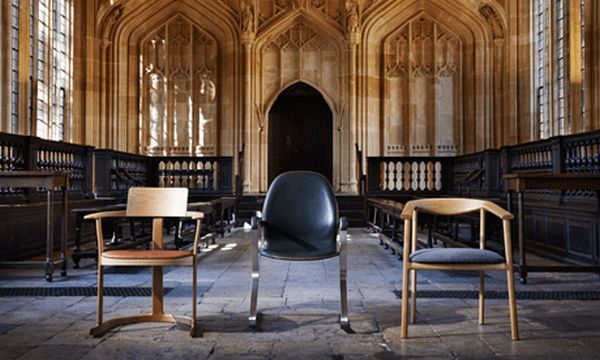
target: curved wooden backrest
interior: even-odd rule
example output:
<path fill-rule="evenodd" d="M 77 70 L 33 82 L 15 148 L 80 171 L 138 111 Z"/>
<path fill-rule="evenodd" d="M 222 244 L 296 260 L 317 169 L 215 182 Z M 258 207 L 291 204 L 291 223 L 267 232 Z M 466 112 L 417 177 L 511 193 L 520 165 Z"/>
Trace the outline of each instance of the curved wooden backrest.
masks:
<path fill-rule="evenodd" d="M 187 212 L 188 188 L 159 188 L 133 187 L 129 189 L 126 211 L 126 216 L 131 217 L 185 217 Z"/>
<path fill-rule="evenodd" d="M 407 220 L 411 219 L 415 210 L 428 213 L 449 216 L 463 214 L 480 210 L 484 210 L 489 212 L 504 220 L 505 219 L 509 220 L 513 218 L 512 214 L 501 207 L 490 201 L 477 199 L 455 198 L 429 198 L 425 199 L 412 200 L 406 203 L 402 212 L 401 218 Z"/>

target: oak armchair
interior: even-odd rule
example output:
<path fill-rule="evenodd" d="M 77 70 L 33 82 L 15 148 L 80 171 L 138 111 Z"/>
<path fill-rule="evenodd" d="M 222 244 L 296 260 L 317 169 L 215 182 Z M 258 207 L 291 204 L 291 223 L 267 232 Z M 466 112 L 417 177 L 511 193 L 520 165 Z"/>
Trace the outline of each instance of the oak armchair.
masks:
<path fill-rule="evenodd" d="M 408 313 L 409 275 L 411 271 L 411 323 L 416 322 L 416 292 L 417 288 L 416 275 L 416 270 L 474 270 L 479 271 L 480 278 L 479 301 L 479 323 L 484 325 L 484 272 L 488 270 L 500 270 L 506 272 L 511 326 L 511 335 L 513 340 L 519 340 L 512 259 L 513 260 L 510 224 L 513 215 L 499 206 L 489 201 L 483 200 L 456 198 L 433 198 L 408 201 L 404 207 L 401 217 L 404 221 L 403 278 L 402 290 L 401 337 L 406 339 L 408 326 Z M 480 244 L 479 249 L 467 248 L 429 248 L 417 250 L 417 229 L 419 213 L 427 213 L 437 215 L 454 216 L 477 211 L 480 215 Z M 501 219 L 503 225 L 504 257 L 495 252 L 485 249 L 486 242 L 485 233 L 485 213 L 490 213 Z"/>
<path fill-rule="evenodd" d="M 188 189 L 182 188 L 129 188 L 126 210 L 101 212 L 87 215 L 84 219 L 95 220 L 96 226 L 98 253 L 98 284 L 97 307 L 97 322 L 95 327 L 90 330 L 91 335 L 100 336 L 117 326 L 142 322 L 155 322 L 182 323 L 190 326 L 190 335 L 194 336 L 196 332 L 197 252 L 203 214 L 199 212 L 187 212 Z M 105 266 L 123 266 L 152 267 L 153 284 L 152 289 L 152 312 L 147 314 L 115 318 L 104 321 L 103 316 L 103 270 Z M 104 251 L 102 228 L 103 219 L 122 218 L 152 218 L 152 248 L 148 250 L 110 250 Z M 192 315 L 191 319 L 164 313 L 163 308 L 163 266 L 192 266 Z M 196 227 L 193 248 L 189 250 L 168 250 L 163 248 L 163 219 L 170 217 L 180 218 L 187 217 L 196 220 Z"/>

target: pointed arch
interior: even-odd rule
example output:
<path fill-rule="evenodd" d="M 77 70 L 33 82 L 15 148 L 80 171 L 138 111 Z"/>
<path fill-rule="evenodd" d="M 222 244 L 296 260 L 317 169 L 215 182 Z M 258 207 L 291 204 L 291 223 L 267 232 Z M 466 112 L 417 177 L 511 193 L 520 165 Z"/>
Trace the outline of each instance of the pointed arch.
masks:
<path fill-rule="evenodd" d="M 303 82 L 315 88 L 322 94 L 333 114 L 333 165 L 333 188 L 340 191 L 342 184 L 343 164 L 348 162 L 341 161 L 342 154 L 347 154 L 342 148 L 342 133 L 350 128 L 347 112 L 348 96 L 348 70 L 345 49 L 347 45 L 343 33 L 329 22 L 302 8 L 286 14 L 261 28 L 254 43 L 254 74 L 252 87 L 255 91 L 253 110 L 246 127 L 251 138 L 249 151 L 260 159 L 258 168 L 248 169 L 250 176 L 258 182 L 258 191 L 266 191 L 268 184 L 268 130 L 267 121 L 270 108 L 280 92 L 294 83 Z M 350 136 L 349 132 L 344 136 Z"/>
<path fill-rule="evenodd" d="M 266 128 L 268 141 L 267 145 L 268 159 L 268 178 L 269 184 L 278 175 L 283 172 L 293 170 L 305 170 L 319 172 L 332 183 L 333 155 L 333 112 L 331 106 L 319 90 L 303 81 L 296 81 L 283 88 L 269 107 Z"/>

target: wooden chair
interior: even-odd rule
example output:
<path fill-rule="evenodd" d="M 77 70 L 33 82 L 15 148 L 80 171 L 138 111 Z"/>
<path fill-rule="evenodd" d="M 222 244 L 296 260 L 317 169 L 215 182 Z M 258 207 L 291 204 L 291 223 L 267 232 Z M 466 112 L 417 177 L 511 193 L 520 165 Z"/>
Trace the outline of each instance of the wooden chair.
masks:
<path fill-rule="evenodd" d="M 188 189 L 182 188 L 129 188 L 126 210 L 101 212 L 87 215 L 84 219 L 95 220 L 98 245 L 98 284 L 97 307 L 97 325 L 89 331 L 91 335 L 100 336 L 117 326 L 142 322 L 155 322 L 182 323 L 190 326 L 190 335 L 194 337 L 196 330 L 196 310 L 197 276 L 196 268 L 198 243 L 203 215 L 201 212 L 187 212 Z M 152 312 L 147 314 L 116 318 L 103 322 L 103 266 L 151 266 L 153 270 L 152 303 Z M 148 250 L 113 250 L 103 251 L 102 219 L 122 217 L 143 218 L 153 218 L 152 229 L 152 248 Z M 163 312 L 163 266 L 181 266 L 184 265 L 192 266 L 192 318 L 177 317 Z M 192 250 L 169 250 L 163 249 L 163 219 L 170 217 L 188 217 L 196 220 L 196 230 Z"/>
<path fill-rule="evenodd" d="M 484 271 L 489 270 L 499 270 L 506 271 L 508 292 L 512 340 L 519 340 L 512 260 L 513 259 L 511 238 L 510 223 L 513 215 L 492 202 L 483 200 L 455 198 L 436 198 L 415 200 L 407 202 L 400 217 L 404 220 L 403 279 L 402 292 L 401 337 L 406 339 L 408 324 L 408 302 L 409 272 L 412 271 L 411 282 L 411 323 L 416 322 L 416 270 L 478 270 L 480 275 L 479 310 L 479 323 L 484 325 Z M 478 211 L 480 215 L 480 249 L 464 248 L 429 248 L 417 250 L 417 234 L 418 216 L 420 212 L 439 215 L 453 216 L 468 213 Z M 495 252 L 485 249 L 485 213 L 490 213 L 502 219 L 505 254 L 504 258 Z"/>

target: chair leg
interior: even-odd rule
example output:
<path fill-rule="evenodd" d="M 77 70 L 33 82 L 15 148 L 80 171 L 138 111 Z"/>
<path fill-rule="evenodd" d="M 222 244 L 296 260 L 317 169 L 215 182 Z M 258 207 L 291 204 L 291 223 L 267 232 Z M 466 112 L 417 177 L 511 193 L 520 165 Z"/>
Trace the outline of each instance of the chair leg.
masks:
<path fill-rule="evenodd" d="M 519 340 L 518 323 L 517 316 L 516 299 L 514 283 L 514 277 L 512 268 L 507 269 L 507 281 L 509 300 L 509 306 L 511 326 L 511 334 L 512 340 Z"/>
<path fill-rule="evenodd" d="M 103 322 L 103 267 L 100 265 L 98 268 L 97 295 L 97 318 L 96 327 L 99 327 Z"/>
<path fill-rule="evenodd" d="M 350 328 L 348 313 L 347 288 L 347 251 L 346 247 L 347 237 L 347 230 L 342 230 L 339 235 L 340 237 L 340 253 L 339 257 L 340 267 L 340 295 L 341 305 L 340 324 L 341 328 L 349 330 Z"/>
<path fill-rule="evenodd" d="M 480 278 L 479 297 L 479 325 L 483 325 L 485 321 L 485 312 L 484 308 L 485 304 L 485 300 L 484 296 L 485 292 L 485 272 L 480 270 L 479 274 Z"/>
<path fill-rule="evenodd" d="M 402 289 L 401 310 L 401 338 L 407 338 L 408 320 L 408 300 L 409 290 L 408 292 L 409 284 L 409 277 L 408 272 L 410 271 L 406 265 L 405 265 L 403 269 Z M 406 260 L 403 261 L 406 263 Z"/>
<path fill-rule="evenodd" d="M 417 323 L 416 322 L 416 305 L 417 283 L 417 277 L 416 270 L 412 270 L 411 275 L 411 324 Z"/>
<path fill-rule="evenodd" d="M 258 249 L 259 235 L 260 229 L 255 229 L 257 230 L 253 230 L 254 234 L 254 238 L 251 245 L 252 267 L 252 285 L 250 306 L 249 321 L 250 326 L 256 327 L 258 322 L 257 319 L 257 300 L 259 281 L 259 258 Z"/>
<path fill-rule="evenodd" d="M 198 258 L 194 257 L 192 265 L 193 276 L 192 277 L 192 315 L 190 327 L 190 336 L 196 336 L 197 326 L 197 259 Z"/>

